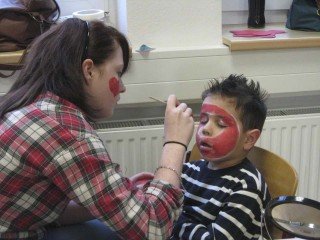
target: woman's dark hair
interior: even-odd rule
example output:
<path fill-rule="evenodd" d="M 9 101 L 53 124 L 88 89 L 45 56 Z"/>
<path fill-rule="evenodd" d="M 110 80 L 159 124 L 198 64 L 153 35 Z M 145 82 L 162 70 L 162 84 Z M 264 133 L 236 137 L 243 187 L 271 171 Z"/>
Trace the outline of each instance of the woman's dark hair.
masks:
<path fill-rule="evenodd" d="M 216 79 L 211 80 L 208 87 L 202 94 L 203 101 L 207 96 L 215 95 L 219 95 L 223 97 L 233 98 L 236 99 L 236 109 L 240 111 L 240 116 L 244 131 L 252 129 L 259 129 L 261 132 L 266 118 L 267 112 L 267 108 L 265 103 L 268 93 L 264 90 L 260 89 L 260 83 L 249 80 L 242 75 L 235 75 L 231 74 L 220 82 Z"/>
<path fill-rule="evenodd" d="M 130 56 L 130 51 L 128 42 L 125 36 L 113 27 L 104 25 L 101 21 L 93 21 L 89 23 L 76 18 L 70 18 L 52 28 L 37 38 L 30 49 L 27 57 L 25 66 L 21 71 L 16 81 L 6 95 L 1 98 L 0 105 L 0 118 L 2 118 L 6 113 L 30 104 L 42 93 L 49 91 L 64 99 L 68 100 L 77 106 L 89 116 L 94 116 L 95 110 L 91 109 L 87 104 L 84 88 L 84 77 L 82 69 L 82 63 L 85 58 L 90 58 L 96 66 L 113 57 L 118 46 L 122 47 L 124 65 L 122 74 L 127 70 Z"/>

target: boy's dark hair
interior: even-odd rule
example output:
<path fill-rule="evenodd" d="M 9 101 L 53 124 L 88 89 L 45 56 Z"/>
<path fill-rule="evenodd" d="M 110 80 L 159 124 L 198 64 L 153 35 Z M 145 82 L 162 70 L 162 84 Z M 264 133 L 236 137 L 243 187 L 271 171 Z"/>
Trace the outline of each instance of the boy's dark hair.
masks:
<path fill-rule="evenodd" d="M 252 129 L 259 129 L 261 132 L 266 118 L 267 112 L 267 108 L 265 103 L 268 93 L 264 90 L 260 89 L 260 84 L 248 79 L 242 75 L 237 75 L 231 74 L 220 82 L 216 79 L 211 80 L 208 87 L 202 94 L 202 98 L 203 100 L 208 96 L 220 94 L 222 97 L 235 98 L 236 100 L 236 110 L 240 110 L 240 119 L 243 125 L 243 130 L 246 131 Z"/>

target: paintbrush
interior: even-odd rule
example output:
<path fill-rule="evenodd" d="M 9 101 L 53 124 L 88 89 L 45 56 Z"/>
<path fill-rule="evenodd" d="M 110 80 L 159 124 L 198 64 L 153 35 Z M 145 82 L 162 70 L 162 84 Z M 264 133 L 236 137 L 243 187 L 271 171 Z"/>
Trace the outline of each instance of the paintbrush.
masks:
<path fill-rule="evenodd" d="M 154 100 L 158 102 L 160 102 L 166 104 L 166 102 L 162 100 L 149 96 L 149 98 Z"/>

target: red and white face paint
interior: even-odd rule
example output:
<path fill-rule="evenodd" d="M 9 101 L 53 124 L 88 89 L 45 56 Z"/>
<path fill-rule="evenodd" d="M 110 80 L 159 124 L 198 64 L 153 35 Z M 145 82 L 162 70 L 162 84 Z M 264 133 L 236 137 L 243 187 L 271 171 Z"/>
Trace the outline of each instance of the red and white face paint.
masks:
<path fill-rule="evenodd" d="M 197 145 L 203 157 L 210 160 L 220 159 L 226 156 L 236 147 L 239 136 L 239 127 L 236 120 L 234 116 L 230 114 L 223 109 L 215 105 L 209 104 L 203 104 L 201 110 L 199 126 L 197 131 L 196 138 Z"/>
<path fill-rule="evenodd" d="M 119 80 L 115 77 L 112 77 L 109 81 L 109 88 L 111 92 L 112 92 L 114 97 L 118 95 L 120 92 L 120 84 Z"/>

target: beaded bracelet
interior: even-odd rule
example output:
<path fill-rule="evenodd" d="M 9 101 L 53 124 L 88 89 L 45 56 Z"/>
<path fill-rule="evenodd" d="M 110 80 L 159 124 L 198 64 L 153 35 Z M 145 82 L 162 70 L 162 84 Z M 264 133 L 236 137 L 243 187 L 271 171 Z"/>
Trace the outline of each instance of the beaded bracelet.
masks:
<path fill-rule="evenodd" d="M 168 141 L 164 142 L 163 146 L 167 145 L 165 144 L 173 143 L 178 144 L 184 146 L 184 147 L 187 152 L 187 145 L 186 145 L 183 143 L 176 141 Z"/>
<path fill-rule="evenodd" d="M 160 166 L 156 168 L 155 172 L 156 172 L 160 169 L 167 169 L 173 171 L 177 176 L 179 180 L 181 177 L 176 169 L 166 166 L 164 166 L 160 165 Z"/>

